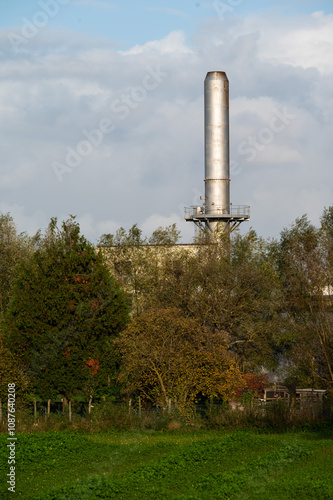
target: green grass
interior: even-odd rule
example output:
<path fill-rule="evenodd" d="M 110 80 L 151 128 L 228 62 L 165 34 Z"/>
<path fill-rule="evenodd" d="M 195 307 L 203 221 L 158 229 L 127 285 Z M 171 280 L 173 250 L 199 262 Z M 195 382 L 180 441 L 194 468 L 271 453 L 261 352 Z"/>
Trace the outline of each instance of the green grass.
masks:
<path fill-rule="evenodd" d="M 6 491 L 7 457 L 6 434 L 0 435 L 1 484 L 0 498 L 24 498 L 38 500 L 114 499 L 125 500 L 146 499 L 195 500 L 240 499 L 244 500 L 291 499 L 333 499 L 333 447 L 332 434 L 310 432 L 268 433 L 245 430 L 237 431 L 174 431 L 127 432 L 86 434 L 65 431 L 17 435 L 17 470 L 15 494 Z"/>

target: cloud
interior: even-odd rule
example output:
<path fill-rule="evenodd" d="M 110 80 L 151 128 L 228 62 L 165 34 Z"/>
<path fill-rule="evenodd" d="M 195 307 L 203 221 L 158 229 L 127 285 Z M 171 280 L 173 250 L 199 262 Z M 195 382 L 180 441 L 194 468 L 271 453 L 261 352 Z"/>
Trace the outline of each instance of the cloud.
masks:
<path fill-rule="evenodd" d="M 11 212 L 21 231 L 44 229 L 52 215 L 64 220 L 71 214 L 77 215 L 84 235 L 94 243 L 104 233 L 114 233 L 119 226 L 128 228 L 136 223 L 149 235 L 157 226 L 178 223 L 184 235 L 183 241 L 189 241 L 194 232 L 192 225 L 183 221 L 183 207 L 199 204 L 204 188 L 203 82 L 207 71 L 226 70 L 230 83 L 230 150 L 234 167 L 231 173 L 231 199 L 234 204 L 251 204 L 252 222 L 241 225 L 241 231 L 246 231 L 251 224 L 262 236 L 277 236 L 280 230 L 304 213 L 317 222 L 323 207 L 332 205 L 331 170 L 331 139 L 333 135 L 332 65 L 330 29 L 333 16 L 320 14 L 290 18 L 259 14 L 243 18 L 220 19 L 216 17 L 205 21 L 190 43 L 186 43 L 184 34 L 180 31 L 122 52 L 107 39 L 93 39 L 65 30 L 53 30 L 48 27 L 30 42 L 26 50 L 15 55 L 8 47 L 7 30 L 0 31 L 0 47 L 2 62 L 0 93 L 2 160 L 0 183 L 1 210 Z M 55 161 L 63 163 L 69 151 L 77 150 L 88 135 L 97 143 L 59 182 L 51 166 Z M 99 141 L 98 129 L 104 120 L 110 120 L 115 128 Z M 287 123 L 273 121 L 277 113 L 295 116 Z"/>
<path fill-rule="evenodd" d="M 90 234 L 96 234 L 100 236 L 104 234 L 114 234 L 121 225 L 120 223 L 115 221 L 109 220 L 105 220 L 97 221 L 90 213 L 86 213 L 76 218 L 80 226 L 81 232 L 83 235 Z"/>
<path fill-rule="evenodd" d="M 325 15 L 323 11 L 314 12 L 310 15 L 300 15 L 285 19 L 281 17 L 277 17 L 273 14 L 268 14 L 264 24 L 262 18 L 257 15 L 249 16 L 242 25 L 237 27 L 236 31 L 233 31 L 233 36 L 238 36 L 243 33 L 256 31 L 260 34 L 258 46 L 258 55 L 260 59 L 269 62 L 292 65 L 293 67 L 312 68 L 317 68 L 321 73 L 330 74 L 333 70 L 333 60 L 331 56 L 333 49 L 333 14 Z"/>
<path fill-rule="evenodd" d="M 154 51 L 161 54 L 189 54 L 193 51 L 186 45 L 185 40 L 185 34 L 181 31 L 176 31 L 171 33 L 163 39 L 159 40 L 150 41 L 143 45 L 136 45 L 127 51 L 122 52 L 123 54 L 132 55 L 136 55 L 141 54 L 145 52 Z"/>
<path fill-rule="evenodd" d="M 184 241 L 190 241 L 193 236 L 193 227 L 191 227 L 191 224 L 187 224 L 183 218 L 179 214 L 173 213 L 170 215 L 166 216 L 159 214 L 155 213 L 151 215 L 141 224 L 140 229 L 142 229 L 144 235 L 148 237 L 152 235 L 153 231 L 160 227 L 166 227 L 171 225 L 175 223 L 180 231 Z"/>
<path fill-rule="evenodd" d="M 26 232 L 31 235 L 34 235 L 40 229 L 43 231 L 48 226 L 49 220 L 45 215 L 45 214 L 42 210 L 38 210 L 34 212 L 32 212 L 27 208 L 26 204 L 22 205 L 23 204 L 2 202 L 0 204 L 0 212 L 4 214 L 6 213 L 10 213 L 18 229 L 18 232 Z"/>

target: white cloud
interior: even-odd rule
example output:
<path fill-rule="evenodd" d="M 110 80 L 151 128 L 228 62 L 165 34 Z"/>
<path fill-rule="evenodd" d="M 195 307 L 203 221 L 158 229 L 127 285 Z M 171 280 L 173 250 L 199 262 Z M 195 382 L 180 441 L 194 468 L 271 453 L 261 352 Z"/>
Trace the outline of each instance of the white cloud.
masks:
<path fill-rule="evenodd" d="M 194 235 L 194 229 L 191 224 L 187 224 L 181 216 L 177 214 L 173 213 L 169 216 L 165 216 L 158 214 L 154 213 L 147 218 L 141 225 L 140 228 L 145 236 L 151 236 L 154 230 L 160 227 L 166 227 L 176 223 L 178 230 L 180 230 L 183 237 L 184 241 L 190 241 Z"/>
<path fill-rule="evenodd" d="M 15 55 L 8 48 L 5 30 L 0 37 L 2 56 L 2 78 L 0 84 L 2 159 L 0 182 L 1 211 L 10 211 L 21 230 L 33 231 L 47 226 L 50 217 L 57 216 L 61 221 L 71 214 L 76 215 L 87 238 L 95 242 L 103 233 L 114 233 L 119 226 L 128 228 L 136 223 L 149 235 L 157 226 L 178 223 L 184 235 L 183 241 L 190 241 L 194 231 L 192 225 L 183 221 L 183 207 L 198 204 L 204 187 L 203 84 L 207 70 L 226 70 L 230 83 L 230 120 L 231 159 L 240 164 L 231 175 L 231 199 L 233 204 L 251 204 L 252 220 L 241 226 L 243 232 L 251 225 L 263 236 L 277 236 L 282 228 L 304 212 L 317 221 L 322 207 L 332 204 L 331 143 L 333 132 L 331 37 L 332 16 L 320 14 L 292 19 L 276 16 L 273 20 L 264 13 L 243 19 L 208 20 L 189 46 L 179 31 L 121 54 L 108 40 L 94 40 L 64 31 L 47 30 L 29 43 L 29 51 Z M 94 131 L 104 118 L 111 120 L 115 128 L 74 168 L 59 183 L 52 169 L 52 161 L 63 162 L 69 148 L 76 148 L 84 139 L 83 130 Z M 266 144 L 263 129 L 270 128 L 275 109 L 282 113 L 284 109 L 296 116 L 279 132 L 275 132 Z M 240 154 L 238 145 L 248 142 L 250 136 L 260 140 L 252 162 L 247 154 Z M 157 75 L 155 80 L 147 75 L 148 66 Z M 328 43 L 327 50 L 322 50 L 322 44 Z M 67 48 L 59 52 L 59 45 Z"/>
<path fill-rule="evenodd" d="M 10 213 L 16 225 L 19 232 L 26 232 L 31 235 L 33 235 L 40 229 L 43 231 L 48 226 L 49 220 L 46 215 L 42 210 L 38 210 L 32 213 L 23 205 L 16 203 L 0 202 L 0 213 Z"/>
<path fill-rule="evenodd" d="M 96 244 L 98 240 L 103 234 L 113 234 L 121 227 L 121 223 L 111 220 L 107 220 L 97 221 L 91 214 L 87 213 L 77 218 L 77 220 L 80 226 L 81 233 L 85 235 L 87 239 Z"/>
<path fill-rule="evenodd" d="M 155 51 L 164 54 L 191 54 L 192 50 L 186 45 L 184 33 L 181 31 L 176 31 L 171 33 L 166 37 L 161 40 L 156 40 L 148 42 L 143 45 L 136 45 L 127 51 L 123 51 L 122 54 L 134 55 L 138 55 L 147 52 L 151 51 Z"/>
<path fill-rule="evenodd" d="M 333 60 L 332 56 L 333 48 L 333 14 L 326 15 L 322 12 L 315 12 L 311 15 L 301 15 L 286 19 L 282 17 L 271 15 L 263 22 L 261 15 L 254 15 L 247 18 L 242 26 L 238 25 L 234 32 L 234 36 L 238 36 L 242 33 L 252 32 L 257 31 L 260 35 L 258 46 L 258 55 L 260 59 L 276 63 L 285 64 L 289 64 L 295 67 L 299 66 L 305 68 L 316 68 L 321 72 L 326 74 L 333 72 Z"/>

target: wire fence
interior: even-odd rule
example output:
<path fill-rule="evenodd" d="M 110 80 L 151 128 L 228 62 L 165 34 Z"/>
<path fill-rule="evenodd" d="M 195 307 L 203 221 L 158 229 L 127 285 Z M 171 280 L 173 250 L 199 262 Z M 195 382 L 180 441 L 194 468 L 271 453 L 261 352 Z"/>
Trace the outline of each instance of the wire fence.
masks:
<path fill-rule="evenodd" d="M 67 428 L 91 430 L 105 429 L 133 430 L 139 428 L 149 429 L 176 428 L 183 425 L 201 427 L 212 429 L 222 429 L 230 427 L 246 426 L 284 428 L 296 427 L 304 424 L 309 425 L 325 422 L 333 423 L 333 406 L 329 398 L 319 402 L 307 401 L 302 404 L 280 400 L 262 402 L 258 398 L 254 399 L 229 403 L 208 400 L 202 401 L 191 407 L 180 408 L 170 400 L 167 407 L 150 406 L 138 397 L 124 402 L 119 402 L 103 400 L 91 402 L 85 401 L 38 401 L 34 399 L 17 405 L 16 415 L 17 431 L 22 432 L 34 430 L 47 430 Z M 5 433 L 7 426 L 7 408 L 3 403 L 0 407 L 0 431 Z"/>

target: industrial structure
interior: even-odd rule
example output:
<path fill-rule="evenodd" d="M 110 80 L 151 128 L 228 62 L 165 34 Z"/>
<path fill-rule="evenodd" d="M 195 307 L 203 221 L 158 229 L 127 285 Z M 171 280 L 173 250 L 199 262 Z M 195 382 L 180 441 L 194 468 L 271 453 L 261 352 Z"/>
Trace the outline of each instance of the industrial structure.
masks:
<path fill-rule="evenodd" d="M 229 147 L 229 82 L 225 71 L 208 72 L 205 81 L 204 90 L 205 132 L 205 195 L 201 197 L 204 201 L 202 206 L 185 207 L 184 220 L 193 222 L 203 230 L 207 229 L 212 232 L 221 229 L 229 234 L 242 222 L 250 219 L 250 206 L 233 206 L 230 202 L 230 170 Z"/>

